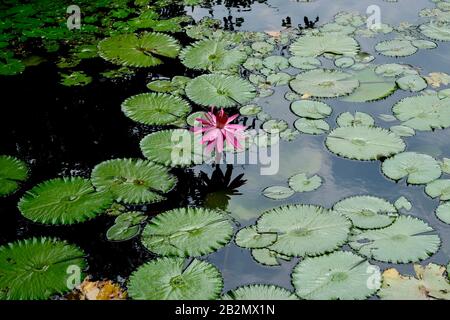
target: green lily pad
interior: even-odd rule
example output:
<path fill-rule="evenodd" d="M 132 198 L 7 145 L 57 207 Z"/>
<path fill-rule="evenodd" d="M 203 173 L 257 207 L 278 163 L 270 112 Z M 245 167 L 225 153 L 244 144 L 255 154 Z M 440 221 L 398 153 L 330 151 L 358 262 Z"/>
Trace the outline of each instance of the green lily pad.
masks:
<path fill-rule="evenodd" d="M 439 197 L 440 201 L 450 200 L 450 179 L 440 179 L 431 182 L 427 184 L 425 188 L 425 192 L 431 197 L 434 198 Z"/>
<path fill-rule="evenodd" d="M 287 290 L 281 287 L 273 285 L 258 284 L 243 286 L 228 292 L 221 298 L 224 300 L 287 300 L 296 300 L 298 299 L 294 294 Z"/>
<path fill-rule="evenodd" d="M 131 298 L 137 300 L 211 300 L 218 299 L 223 287 L 223 281 L 220 272 L 210 263 L 201 260 L 193 259 L 186 267 L 184 258 L 169 258 L 165 257 L 153 260 L 139 267 L 130 277 L 128 285 L 128 292 Z"/>
<path fill-rule="evenodd" d="M 391 57 L 404 57 L 409 56 L 413 54 L 418 50 L 417 47 L 413 46 L 411 42 L 407 40 L 387 40 L 378 43 L 375 47 L 375 50 L 379 53 Z"/>
<path fill-rule="evenodd" d="M 382 228 L 391 225 L 398 216 L 396 208 L 389 202 L 381 198 L 370 196 L 354 196 L 342 200 L 336 203 L 333 207 L 334 211 L 347 217 L 352 221 L 354 227 L 362 229 L 369 229 Z"/>
<path fill-rule="evenodd" d="M 268 266 L 279 266 L 280 264 L 280 259 L 286 260 L 290 260 L 292 258 L 273 251 L 266 248 L 262 248 L 260 249 L 252 249 L 251 252 L 252 258 L 257 262 L 263 265 Z"/>
<path fill-rule="evenodd" d="M 359 85 L 359 81 L 350 75 L 350 74 L 334 70 L 320 69 L 315 69 L 298 74 L 290 83 L 292 90 L 300 94 L 307 94 L 314 97 L 328 98 L 341 96 L 351 94 Z"/>
<path fill-rule="evenodd" d="M 159 57 L 164 57 L 173 58 L 177 57 L 180 49 L 178 42 L 172 37 L 168 35 L 160 33 L 145 33 L 139 36 L 132 34 L 119 34 L 100 41 L 98 46 L 99 54 L 102 58 L 115 64 L 136 67 L 150 67 L 158 65 L 163 62 Z"/>
<path fill-rule="evenodd" d="M 299 131 L 303 133 L 316 135 L 326 133 L 330 128 L 328 124 L 328 123 L 321 119 L 316 120 L 312 119 L 302 118 L 298 118 L 294 123 L 294 127 Z"/>
<path fill-rule="evenodd" d="M 294 191 L 290 188 L 282 186 L 273 186 L 265 188 L 262 192 L 262 194 L 266 197 L 275 200 L 280 200 L 285 199 L 291 197 L 294 193 Z"/>
<path fill-rule="evenodd" d="M 310 70 L 318 68 L 321 66 L 321 62 L 319 59 L 312 57 L 293 56 L 289 58 L 289 62 L 293 67 L 304 70 Z"/>
<path fill-rule="evenodd" d="M 233 227 L 228 217 L 219 211 L 200 208 L 180 208 L 164 212 L 159 214 L 150 221 L 145 227 L 141 237 L 142 242 L 145 247 L 151 251 L 160 255 L 185 257 L 190 256 L 201 256 L 213 252 L 227 244 L 231 238 L 233 233 Z"/>
<path fill-rule="evenodd" d="M 396 118 L 401 121 L 403 125 L 410 127 L 417 130 L 428 131 L 435 129 L 442 129 L 450 127 L 450 98 L 445 98 L 441 99 L 436 95 L 424 95 L 420 96 L 416 96 L 404 98 L 394 105 L 393 112 Z"/>
<path fill-rule="evenodd" d="M 344 101 L 353 102 L 363 102 L 374 101 L 385 98 L 389 96 L 395 92 L 397 88 L 396 82 L 391 78 L 382 76 L 377 74 L 374 67 L 369 67 L 360 71 L 354 72 L 353 79 L 359 81 L 359 87 L 350 95 L 341 99 Z"/>
<path fill-rule="evenodd" d="M 142 228 L 138 225 L 132 226 L 126 224 L 122 224 L 118 223 L 120 224 L 115 224 L 108 229 L 106 235 L 107 239 L 110 241 L 126 241 L 138 236 L 141 229 Z"/>
<path fill-rule="evenodd" d="M 111 206 L 113 200 L 112 195 L 108 192 L 96 192 L 90 181 L 79 177 L 71 177 L 69 178 L 59 178 L 48 180 L 37 185 L 25 193 L 18 203 L 18 207 L 23 216 L 35 222 L 46 224 L 72 224 L 82 222 L 93 218 L 102 213 Z"/>
<path fill-rule="evenodd" d="M 417 71 L 413 70 L 410 66 L 406 65 L 398 64 L 394 63 L 390 63 L 388 64 L 384 64 L 376 66 L 374 70 L 376 74 L 385 77 L 396 77 L 402 75 L 412 75 L 417 74 Z"/>
<path fill-rule="evenodd" d="M 350 238 L 350 246 L 359 253 L 369 258 L 385 262 L 402 263 L 416 262 L 426 259 L 438 250 L 441 242 L 439 237 L 434 234 L 428 234 L 434 230 L 422 220 L 408 216 L 399 216 L 395 222 L 389 226 L 381 229 L 361 231 L 355 230 L 353 235 Z"/>
<path fill-rule="evenodd" d="M 5 155 L 0 155 L 0 197 L 9 195 L 16 191 L 19 187 L 21 182 L 25 181 L 28 176 L 28 169 L 26 164 L 22 161 L 14 157 Z"/>
<path fill-rule="evenodd" d="M 144 156 L 151 161 L 161 164 L 165 166 L 170 166 L 174 167 L 179 166 L 188 166 L 194 163 L 202 163 L 204 158 L 203 153 L 203 147 L 200 143 L 201 136 L 199 134 L 195 137 L 193 133 L 184 129 L 173 129 L 169 130 L 163 130 L 152 133 L 146 136 L 141 140 L 140 145 L 141 150 Z"/>
<path fill-rule="evenodd" d="M 176 184 L 177 180 L 175 176 L 171 175 L 165 167 L 145 160 L 137 159 L 115 159 L 102 162 L 93 169 L 91 177 L 93 185 L 100 191 L 109 191 L 114 197 L 116 201 L 131 204 L 146 204 L 158 202 L 165 200 L 164 194 L 172 190 Z"/>
<path fill-rule="evenodd" d="M 443 41 L 450 41 L 450 24 L 448 23 L 437 23 L 432 22 L 420 25 L 420 32 L 426 36 L 434 40 Z"/>
<path fill-rule="evenodd" d="M 267 249 L 275 251 L 284 255 L 293 256 L 314 256 L 330 252 L 336 249 L 346 242 L 351 225 L 351 222 L 343 216 L 318 206 L 308 205 L 290 205 L 269 210 L 263 213 L 257 222 L 257 231 L 261 233 L 274 233 L 278 234 L 277 241 Z"/>
<path fill-rule="evenodd" d="M 187 96 L 193 101 L 198 104 L 205 106 L 230 107 L 243 104 L 253 99 L 256 95 L 255 89 L 248 81 L 236 76 L 229 76 L 217 74 L 207 74 L 195 78 L 189 82 L 185 89 Z"/>
<path fill-rule="evenodd" d="M 448 224 L 450 224 L 450 202 L 445 202 L 441 204 L 440 204 L 436 210 L 436 216 L 442 221 Z"/>
<path fill-rule="evenodd" d="M 408 90 L 413 92 L 417 92 L 422 90 L 426 88 L 428 86 L 426 81 L 421 77 L 417 75 L 408 75 L 398 79 L 396 82 L 399 87 L 403 90 Z"/>
<path fill-rule="evenodd" d="M 402 196 L 395 201 L 394 205 L 397 210 L 399 210 L 403 209 L 407 211 L 409 211 L 412 209 L 412 205 L 411 203 L 406 197 Z"/>
<path fill-rule="evenodd" d="M 287 122 L 283 120 L 278 120 L 272 119 L 263 123 L 262 128 L 265 131 L 269 133 L 278 133 L 282 132 L 288 128 L 288 126 Z"/>
<path fill-rule="evenodd" d="M 237 67 L 245 61 L 247 56 L 244 52 L 235 48 L 231 48 L 230 43 L 225 41 L 212 40 L 209 39 L 205 40 L 201 40 L 182 50 L 180 56 L 182 63 L 189 68 L 200 70 L 217 71 L 226 71 Z"/>
<path fill-rule="evenodd" d="M 297 192 L 307 192 L 315 190 L 319 188 L 322 184 L 322 179 L 320 176 L 316 175 L 309 177 L 304 173 L 300 173 L 290 177 L 288 181 L 290 188 Z"/>
<path fill-rule="evenodd" d="M 162 93 L 142 93 L 144 94 L 139 94 L 126 99 L 122 104 L 122 110 L 126 116 L 137 122 L 149 125 L 167 125 L 176 123 L 186 116 L 191 110 L 190 106 L 185 100 L 173 95 Z"/>
<path fill-rule="evenodd" d="M 400 137 L 407 137 L 414 136 L 415 134 L 415 130 L 409 127 L 401 125 L 396 125 L 398 126 L 392 126 L 388 129 L 391 131 L 395 133 Z"/>
<path fill-rule="evenodd" d="M 359 46 L 356 40 L 347 36 L 338 36 L 331 34 L 326 34 L 324 35 L 307 35 L 299 37 L 290 47 L 290 51 L 294 56 L 309 57 L 316 57 L 326 53 L 330 53 L 338 55 L 351 56 L 355 55 L 359 50 Z"/>
<path fill-rule="evenodd" d="M 248 105 L 246 105 L 240 108 L 239 111 L 241 115 L 246 116 L 252 116 L 256 115 L 263 110 L 262 109 L 260 106 L 259 106 L 252 104 Z"/>
<path fill-rule="evenodd" d="M 146 216 L 143 212 L 135 211 L 128 211 L 130 212 L 126 212 L 122 213 L 116 217 L 115 222 L 117 224 L 122 224 L 132 226 L 138 225 L 139 224 L 146 220 Z"/>
<path fill-rule="evenodd" d="M 278 73 L 268 75 L 266 81 L 268 83 L 273 86 L 278 86 L 287 85 L 291 79 L 293 77 L 292 76 L 286 73 L 282 72 L 278 72 Z"/>
<path fill-rule="evenodd" d="M 258 249 L 267 247 L 271 245 L 276 242 L 277 238 L 277 233 L 260 233 L 257 231 L 256 226 L 250 226 L 241 229 L 237 233 L 235 239 L 236 244 L 241 247 L 251 249 Z"/>
<path fill-rule="evenodd" d="M 292 275 L 292 282 L 296 290 L 296 294 L 303 299 L 322 300 L 347 300 L 364 299 L 374 294 L 379 288 L 381 284 L 381 275 L 379 269 L 375 266 L 370 264 L 363 258 L 350 252 L 339 251 L 323 256 L 310 258 L 306 258 L 299 263 L 294 269 Z"/>
<path fill-rule="evenodd" d="M 406 146 L 402 139 L 395 134 L 387 130 L 378 127 L 356 126 L 350 127 L 339 127 L 330 132 L 326 140 L 326 145 L 330 151 L 340 156 L 352 159 L 361 160 L 376 160 L 382 157 L 388 157 L 403 151 L 406 147 Z"/>
<path fill-rule="evenodd" d="M 384 161 L 382 165 L 382 172 L 389 178 L 397 181 L 406 177 L 407 182 L 411 184 L 426 184 L 439 178 L 442 172 L 438 162 L 432 157 L 428 155 L 411 152 L 405 152 L 398 154 L 391 158 Z"/>
<path fill-rule="evenodd" d="M 369 114 L 357 111 L 353 114 L 349 113 L 351 112 L 346 112 L 339 115 L 336 120 L 337 124 L 341 127 L 356 126 L 374 126 L 375 122 L 373 118 Z"/>
<path fill-rule="evenodd" d="M 301 117 L 313 119 L 322 119 L 328 117 L 332 113 L 332 109 L 330 106 L 323 102 L 311 100 L 302 100 L 298 101 L 294 101 L 290 107 L 292 112 L 298 116 Z"/>
<path fill-rule="evenodd" d="M 82 272 L 86 265 L 84 252 L 77 247 L 66 242 L 48 238 L 31 238 L 33 239 L 20 240 L 16 242 L 0 247 L 0 297 L 5 300 L 45 300 L 56 294 L 63 294 L 71 290 L 68 284 L 71 284 L 70 280 L 71 272 L 78 270 L 82 278 Z"/>
<path fill-rule="evenodd" d="M 272 70 L 281 70 L 285 69 L 289 67 L 289 63 L 288 59 L 282 56 L 268 56 L 270 57 L 266 57 L 263 61 L 264 66 Z"/>

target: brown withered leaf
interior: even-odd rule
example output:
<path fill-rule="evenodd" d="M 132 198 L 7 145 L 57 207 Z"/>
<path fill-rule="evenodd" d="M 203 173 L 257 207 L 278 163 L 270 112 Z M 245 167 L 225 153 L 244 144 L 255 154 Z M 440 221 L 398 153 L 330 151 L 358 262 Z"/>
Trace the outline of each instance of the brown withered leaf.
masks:
<path fill-rule="evenodd" d="M 91 281 L 87 278 L 80 284 L 81 285 L 72 291 L 72 292 L 65 296 L 66 299 L 71 300 L 125 300 L 127 297 L 127 292 L 121 288 L 118 284 L 114 283 L 110 280 L 95 281 Z"/>
<path fill-rule="evenodd" d="M 450 82 L 450 77 L 448 74 L 441 72 L 431 72 L 433 73 L 429 73 L 429 75 L 424 77 L 429 85 L 430 85 L 435 88 L 437 88 L 441 86 L 442 85 L 448 85 Z"/>

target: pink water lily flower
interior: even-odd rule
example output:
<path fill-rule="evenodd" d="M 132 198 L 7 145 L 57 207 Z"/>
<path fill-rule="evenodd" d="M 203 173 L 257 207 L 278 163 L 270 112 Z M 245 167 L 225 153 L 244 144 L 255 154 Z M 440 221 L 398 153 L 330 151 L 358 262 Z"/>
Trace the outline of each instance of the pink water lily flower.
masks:
<path fill-rule="evenodd" d="M 207 113 L 203 116 L 207 119 L 201 118 L 195 119 L 203 126 L 199 127 L 194 127 L 194 133 L 204 133 L 201 142 L 203 144 L 207 144 L 205 152 L 210 153 L 215 149 L 217 154 L 219 154 L 223 152 L 225 141 L 237 149 L 241 149 L 242 147 L 238 141 L 244 139 L 243 132 L 246 128 L 244 125 L 232 124 L 230 123 L 240 115 L 236 114 L 229 117 L 222 108 L 218 113 L 214 113 L 214 107 L 212 107 L 210 112 Z"/>

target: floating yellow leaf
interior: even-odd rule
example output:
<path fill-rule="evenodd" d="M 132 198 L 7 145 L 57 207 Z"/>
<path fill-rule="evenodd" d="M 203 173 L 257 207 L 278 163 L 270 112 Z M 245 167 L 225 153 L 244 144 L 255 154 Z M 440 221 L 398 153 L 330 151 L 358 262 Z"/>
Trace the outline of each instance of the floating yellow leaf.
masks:
<path fill-rule="evenodd" d="M 265 31 L 265 33 L 274 38 L 280 38 L 281 34 L 281 32 L 279 31 Z"/>
<path fill-rule="evenodd" d="M 429 73 L 429 75 L 424 77 L 429 85 L 430 85 L 435 88 L 437 88 L 441 86 L 442 85 L 448 85 L 450 82 L 450 77 L 448 74 L 441 72 L 431 72 L 433 73 Z"/>
<path fill-rule="evenodd" d="M 127 292 L 122 289 L 119 285 L 109 280 L 97 281 L 91 281 L 87 277 L 73 292 L 66 296 L 67 299 L 72 300 L 123 300 L 127 298 Z"/>
<path fill-rule="evenodd" d="M 304 93 L 301 97 L 301 99 L 309 99 L 311 96 L 312 95 L 308 93 Z"/>
<path fill-rule="evenodd" d="M 420 265 L 413 265 L 417 277 L 401 275 L 394 267 L 383 272 L 383 280 L 381 289 L 378 295 L 379 295 L 381 299 L 392 300 L 430 300 L 441 299 L 450 300 L 450 284 L 448 280 L 444 275 L 445 267 L 431 263 L 423 267 Z"/>

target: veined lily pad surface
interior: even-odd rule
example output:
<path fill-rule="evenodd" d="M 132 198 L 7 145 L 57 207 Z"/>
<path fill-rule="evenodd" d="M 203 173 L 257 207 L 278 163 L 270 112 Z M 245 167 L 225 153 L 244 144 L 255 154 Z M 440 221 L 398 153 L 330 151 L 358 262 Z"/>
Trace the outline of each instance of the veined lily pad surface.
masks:
<path fill-rule="evenodd" d="M 81 11 L 80 29 L 65 0 L 18 1 L 10 0 L 0 3 L 0 78 L 2 98 L 0 157 L 0 299 L 170 299 L 174 300 L 371 299 L 449 299 L 450 241 L 450 62 L 448 55 L 450 36 L 450 0 L 348 0 L 254 1 L 156 0 L 75 0 Z M 223 153 L 213 148 L 220 137 L 225 138 Z M 381 10 L 381 24 L 375 21 L 377 5 Z M 243 130 L 239 151 L 232 144 L 238 140 Z"/>

